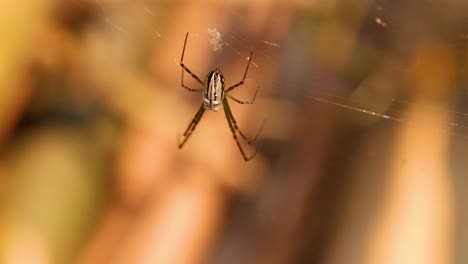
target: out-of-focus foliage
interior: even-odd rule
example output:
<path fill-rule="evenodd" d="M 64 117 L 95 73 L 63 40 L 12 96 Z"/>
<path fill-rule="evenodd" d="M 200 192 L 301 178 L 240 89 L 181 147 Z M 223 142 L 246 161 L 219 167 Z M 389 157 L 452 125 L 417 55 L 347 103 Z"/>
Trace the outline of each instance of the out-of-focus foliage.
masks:
<path fill-rule="evenodd" d="M 21 0 L 0 2 L 0 263 L 425 263 L 467 263 L 468 236 L 466 208 L 468 131 L 467 127 L 468 2 L 454 0 L 380 1 L 234 1 Z M 239 98 L 250 98 L 257 85 L 261 88 L 254 105 L 231 104 L 239 127 L 248 135 L 253 135 L 265 118 L 267 123 L 257 143 L 261 146 L 258 157 L 247 163 L 242 160 L 223 113 L 207 112 L 183 149 L 177 149 L 177 134 L 183 131 L 201 104 L 201 95 L 181 88 L 179 61 L 186 32 L 190 32 L 184 63 L 203 80 L 210 69 L 221 68 L 228 86 L 240 81 L 251 49 L 254 53 L 246 84 L 232 92 Z M 198 83 L 185 74 L 186 85 L 196 88 Z"/>

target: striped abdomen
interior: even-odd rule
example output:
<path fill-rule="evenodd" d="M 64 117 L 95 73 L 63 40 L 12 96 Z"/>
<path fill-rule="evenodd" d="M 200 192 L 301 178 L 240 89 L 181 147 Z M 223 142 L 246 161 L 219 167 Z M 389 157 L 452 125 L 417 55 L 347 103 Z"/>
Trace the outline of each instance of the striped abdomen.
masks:
<path fill-rule="evenodd" d="M 209 109 L 215 112 L 219 110 L 224 99 L 224 77 L 219 69 L 209 72 L 206 78 L 206 85 L 203 97 L 203 100 L 205 109 Z"/>

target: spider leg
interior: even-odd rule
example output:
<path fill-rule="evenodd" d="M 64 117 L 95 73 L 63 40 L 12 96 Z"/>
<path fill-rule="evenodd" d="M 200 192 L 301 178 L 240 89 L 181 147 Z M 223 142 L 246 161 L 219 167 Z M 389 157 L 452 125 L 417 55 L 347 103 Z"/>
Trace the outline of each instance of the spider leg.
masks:
<path fill-rule="evenodd" d="M 226 89 L 225 92 L 228 92 L 239 86 L 243 85 L 249 68 L 251 61 L 251 59 L 253 55 L 253 51 L 251 51 L 248 61 L 248 63 L 242 80 L 236 84 Z"/>
<path fill-rule="evenodd" d="M 227 121 L 231 130 L 231 132 L 236 143 L 245 161 L 248 161 L 252 159 L 257 153 L 259 148 L 257 147 L 254 152 L 254 153 L 249 156 L 246 155 L 245 152 L 242 147 L 237 136 L 235 126 L 234 126 L 230 115 L 229 112 L 226 107 L 227 104 L 225 103 L 228 101 L 224 101 L 223 103 L 225 107 L 224 106 L 224 110 L 226 117 Z"/>
<path fill-rule="evenodd" d="M 205 110 L 203 103 L 192 120 L 185 131 L 183 135 L 184 138 L 181 142 L 179 137 L 178 144 L 179 148 L 182 148 L 195 129 L 198 123 L 202 117 L 205 111 Z"/>
<path fill-rule="evenodd" d="M 204 86 L 204 82 L 195 74 L 189 69 L 185 65 L 183 62 L 184 54 L 185 54 L 185 50 L 189 33 L 187 31 L 185 39 L 182 53 L 180 63 L 181 68 L 182 66 L 182 76 L 181 78 L 182 86 L 190 91 L 203 91 L 203 89 L 192 89 L 188 87 L 183 84 L 183 74 L 184 70 L 188 73 L 203 86 Z"/>
<path fill-rule="evenodd" d="M 182 69 L 181 74 L 181 86 L 186 89 L 192 92 L 201 92 L 205 90 L 203 88 L 195 89 L 189 87 L 184 84 L 184 69 Z"/>
<path fill-rule="evenodd" d="M 203 104 L 199 109 L 189 125 L 188 126 L 183 135 L 184 136 L 188 136 L 186 135 L 195 129 L 195 127 L 201 118 L 201 114 L 202 116 L 205 110 Z"/>
<path fill-rule="evenodd" d="M 247 101 L 240 100 L 229 94 L 225 92 L 225 95 L 236 102 L 240 104 L 253 104 L 256 98 L 259 88 L 258 85 L 254 95 L 252 99 Z"/>
<path fill-rule="evenodd" d="M 259 129 L 254 137 L 250 139 L 248 139 L 238 126 L 236 121 L 233 115 L 228 102 L 226 101 L 222 104 L 224 104 L 224 108 L 226 112 L 227 111 L 229 115 L 233 125 L 236 131 L 238 131 L 241 137 L 250 145 L 252 145 L 256 140 L 260 134 L 263 129 L 265 122 L 265 120 L 263 120 L 261 125 Z"/>

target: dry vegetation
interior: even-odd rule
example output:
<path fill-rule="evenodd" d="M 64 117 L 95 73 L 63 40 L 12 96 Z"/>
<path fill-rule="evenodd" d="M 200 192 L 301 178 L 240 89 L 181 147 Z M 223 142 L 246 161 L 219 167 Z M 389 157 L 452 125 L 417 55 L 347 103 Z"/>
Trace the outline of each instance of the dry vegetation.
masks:
<path fill-rule="evenodd" d="M 243 1 L 20 0 L 0 2 L 0 263 L 301 263 L 391 264 L 398 263 L 468 263 L 467 195 L 468 132 L 464 123 L 467 114 L 468 2 L 455 0 L 377 1 Z M 222 113 L 207 112 L 183 150 L 177 148 L 176 140 L 201 104 L 201 96 L 181 89 L 179 59 L 186 31 L 191 32 L 184 61 L 202 78 L 213 68 L 220 67 L 231 84 L 241 79 L 248 54 L 255 51 L 247 85 L 234 92 L 238 98 L 250 98 L 257 83 L 261 89 L 253 106 L 231 104 L 240 128 L 253 135 L 264 117 L 268 121 L 259 139 L 260 153 L 248 164 L 242 160 Z"/>

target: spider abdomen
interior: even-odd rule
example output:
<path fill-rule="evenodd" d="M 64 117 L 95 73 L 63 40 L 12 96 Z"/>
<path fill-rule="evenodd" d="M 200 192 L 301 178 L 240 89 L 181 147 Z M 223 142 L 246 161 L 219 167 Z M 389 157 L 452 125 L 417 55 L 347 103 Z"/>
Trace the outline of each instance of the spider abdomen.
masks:
<path fill-rule="evenodd" d="M 212 70 L 207 75 L 205 83 L 205 88 L 203 96 L 203 100 L 205 109 L 208 109 L 217 112 L 221 108 L 222 102 L 224 99 L 224 77 L 219 69 Z"/>

